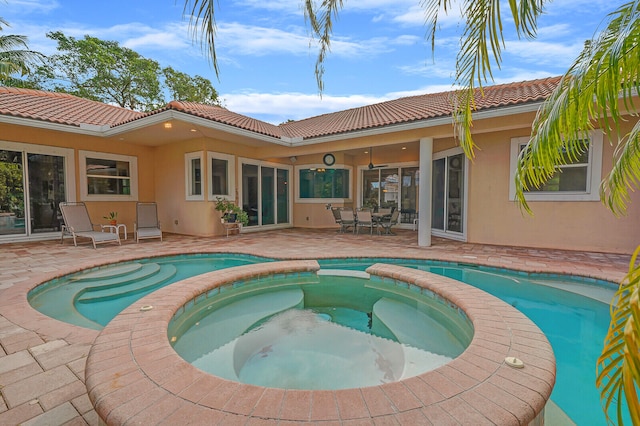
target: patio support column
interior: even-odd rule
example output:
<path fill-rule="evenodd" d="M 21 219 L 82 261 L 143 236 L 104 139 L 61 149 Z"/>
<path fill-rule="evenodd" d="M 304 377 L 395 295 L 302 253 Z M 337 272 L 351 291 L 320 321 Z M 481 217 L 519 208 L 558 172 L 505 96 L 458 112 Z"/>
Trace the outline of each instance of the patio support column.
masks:
<path fill-rule="evenodd" d="M 433 138 L 420 138 L 419 153 L 419 173 L 420 179 L 418 211 L 418 246 L 428 247 L 431 246 L 431 237 L 432 185 L 432 167 L 433 145 Z"/>

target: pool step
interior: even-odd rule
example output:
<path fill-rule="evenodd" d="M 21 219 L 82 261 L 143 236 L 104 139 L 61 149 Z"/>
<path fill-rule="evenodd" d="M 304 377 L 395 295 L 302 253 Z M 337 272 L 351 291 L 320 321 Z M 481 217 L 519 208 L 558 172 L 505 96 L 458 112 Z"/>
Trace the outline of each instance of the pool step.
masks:
<path fill-rule="evenodd" d="M 297 307 L 302 307 L 304 302 L 304 292 L 300 289 L 289 289 L 253 296 L 247 299 L 241 300 L 219 308 L 212 308 L 212 312 L 191 326 L 188 331 L 181 336 L 173 346 L 183 358 L 197 366 L 196 360 L 206 364 L 212 353 L 212 348 L 220 348 L 237 338 L 255 324 L 264 319 L 282 311 Z M 176 325 L 176 329 L 181 329 L 180 325 Z M 188 322 L 190 318 L 183 318 Z"/>
<path fill-rule="evenodd" d="M 143 267 L 143 264 L 135 262 L 121 265 L 109 266 L 76 275 L 69 278 L 70 281 L 94 281 L 119 277 L 127 275 L 137 271 Z"/>
<path fill-rule="evenodd" d="M 175 266 L 168 264 L 162 266 L 154 264 L 158 268 L 152 268 L 153 273 L 148 273 L 137 279 L 130 279 L 123 283 L 99 286 L 97 286 L 87 289 L 78 296 L 76 300 L 79 303 L 91 303 L 121 297 L 132 294 L 142 292 L 161 285 L 168 280 L 174 277 L 177 271 Z"/>
<path fill-rule="evenodd" d="M 124 286 L 139 281 L 156 274 L 160 271 L 161 267 L 159 264 L 153 263 L 145 264 L 139 269 L 126 275 L 123 275 L 104 279 L 99 281 L 93 285 L 88 285 L 83 288 L 82 293 L 97 291 L 108 288 Z"/>

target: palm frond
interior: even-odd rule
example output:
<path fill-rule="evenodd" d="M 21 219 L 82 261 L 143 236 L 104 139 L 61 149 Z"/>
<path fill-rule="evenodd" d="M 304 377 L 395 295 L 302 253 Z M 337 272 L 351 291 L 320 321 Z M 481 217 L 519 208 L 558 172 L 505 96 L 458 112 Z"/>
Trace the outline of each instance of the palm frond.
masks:
<path fill-rule="evenodd" d="M 315 75 L 319 91 L 322 93 L 324 87 L 323 78 L 325 70 L 324 65 L 324 61 L 327 55 L 330 51 L 330 42 L 333 31 L 333 20 L 338 18 L 338 13 L 343 7 L 343 0 L 324 0 L 318 5 L 312 0 L 305 0 L 304 13 L 305 18 L 310 24 L 313 35 L 318 37 L 319 51 L 315 66 Z"/>
<path fill-rule="evenodd" d="M 215 15 L 214 0 L 186 0 L 183 13 L 189 15 L 189 25 L 190 31 L 194 40 L 199 40 L 201 48 L 205 51 L 212 63 L 216 76 L 219 77 L 219 70 L 215 45 L 215 40 L 217 29 Z"/>
<path fill-rule="evenodd" d="M 533 186 L 538 187 L 555 173 L 556 166 L 566 164 L 567 160 L 577 157 L 583 148 L 578 144 L 572 143 L 586 137 L 588 131 L 598 126 L 609 135 L 610 140 L 620 138 L 621 142 L 612 172 L 604 181 L 601 191 L 611 209 L 616 213 L 623 212 L 629 198 L 628 191 L 639 184 L 637 128 L 625 137 L 619 137 L 619 128 L 622 121 L 621 105 L 628 111 L 635 112 L 633 98 L 638 92 L 640 80 L 640 48 L 636 42 L 640 37 L 639 13 L 640 1 L 636 0 L 621 7 L 609 15 L 610 22 L 597 38 L 585 44 L 584 49 L 564 76 L 557 88 L 540 109 L 532 127 L 532 135 L 529 143 L 520 156 L 516 172 L 516 199 L 525 210 L 529 211 L 524 193 Z"/>
<path fill-rule="evenodd" d="M 475 145 L 472 135 L 472 115 L 475 109 L 475 96 L 483 96 L 482 85 L 493 80 L 492 63 L 499 68 L 502 62 L 502 49 L 504 45 L 502 17 L 499 0 L 469 0 L 464 3 L 463 16 L 466 24 L 461 43 L 461 49 L 457 56 L 456 83 L 464 88 L 458 91 L 453 117 L 457 136 L 461 146 L 467 157 L 473 158 Z M 542 12 L 545 0 L 509 0 L 510 11 L 517 33 L 519 37 L 534 37 L 536 32 L 538 18 Z M 476 82 L 479 93 L 476 94 Z"/>
<path fill-rule="evenodd" d="M 610 412 L 611 405 L 615 404 L 615 417 L 617 424 L 623 425 L 624 399 L 633 424 L 640 424 L 640 404 L 638 397 L 637 390 L 640 386 L 640 360 L 638 356 L 640 349 L 640 265 L 637 260 L 640 250 L 640 245 L 634 253 L 630 261 L 629 272 L 622 282 L 611 304 L 611 322 L 602 353 L 597 362 L 596 370 L 597 374 L 596 385 L 600 389 L 603 408 L 609 422 L 613 422 Z"/>

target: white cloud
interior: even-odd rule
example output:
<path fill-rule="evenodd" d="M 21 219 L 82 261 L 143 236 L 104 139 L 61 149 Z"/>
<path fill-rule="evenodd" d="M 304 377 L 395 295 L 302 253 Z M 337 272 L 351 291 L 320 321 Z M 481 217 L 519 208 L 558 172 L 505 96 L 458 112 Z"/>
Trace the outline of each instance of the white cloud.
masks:
<path fill-rule="evenodd" d="M 12 0 L 5 3 L 7 4 L 2 6 L 5 7 L 12 13 L 26 15 L 36 13 L 48 13 L 60 7 L 59 1 L 53 0 Z"/>
<path fill-rule="evenodd" d="M 536 41 L 523 40 L 521 41 L 507 41 L 505 53 L 519 58 L 527 63 L 534 64 L 537 68 L 541 65 L 547 65 L 556 67 L 567 68 L 573 61 L 581 51 L 583 47 L 582 43 L 567 44 Z"/>

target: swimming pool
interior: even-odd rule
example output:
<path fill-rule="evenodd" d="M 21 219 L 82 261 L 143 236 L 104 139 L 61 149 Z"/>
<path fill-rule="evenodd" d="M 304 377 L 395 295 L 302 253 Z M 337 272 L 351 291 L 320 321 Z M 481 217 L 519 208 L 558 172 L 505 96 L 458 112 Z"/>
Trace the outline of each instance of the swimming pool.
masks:
<path fill-rule="evenodd" d="M 600 406 L 599 395 L 595 385 L 595 362 L 600 353 L 609 322 L 609 302 L 616 286 L 611 283 L 587 279 L 572 278 L 555 275 L 534 275 L 498 269 L 431 261 L 384 258 L 352 258 L 322 260 L 318 261 L 323 269 L 349 269 L 364 270 L 367 266 L 377 262 L 397 264 L 425 270 L 447 276 L 477 287 L 494 295 L 516 307 L 536 323 L 547 336 L 555 352 L 557 367 L 556 385 L 550 397 L 576 424 L 606 424 Z M 195 259 L 194 255 L 172 257 L 186 264 Z M 248 257 L 248 261 L 257 262 L 270 260 L 262 258 Z M 202 255 L 198 261 L 207 262 L 207 256 Z M 64 305 L 66 310 L 74 305 L 68 302 Z M 163 257 L 152 261 L 164 261 Z M 31 293 L 38 294 L 38 288 Z M 232 259 L 236 255 L 226 255 Z M 183 276 L 181 271 L 175 276 Z"/>

